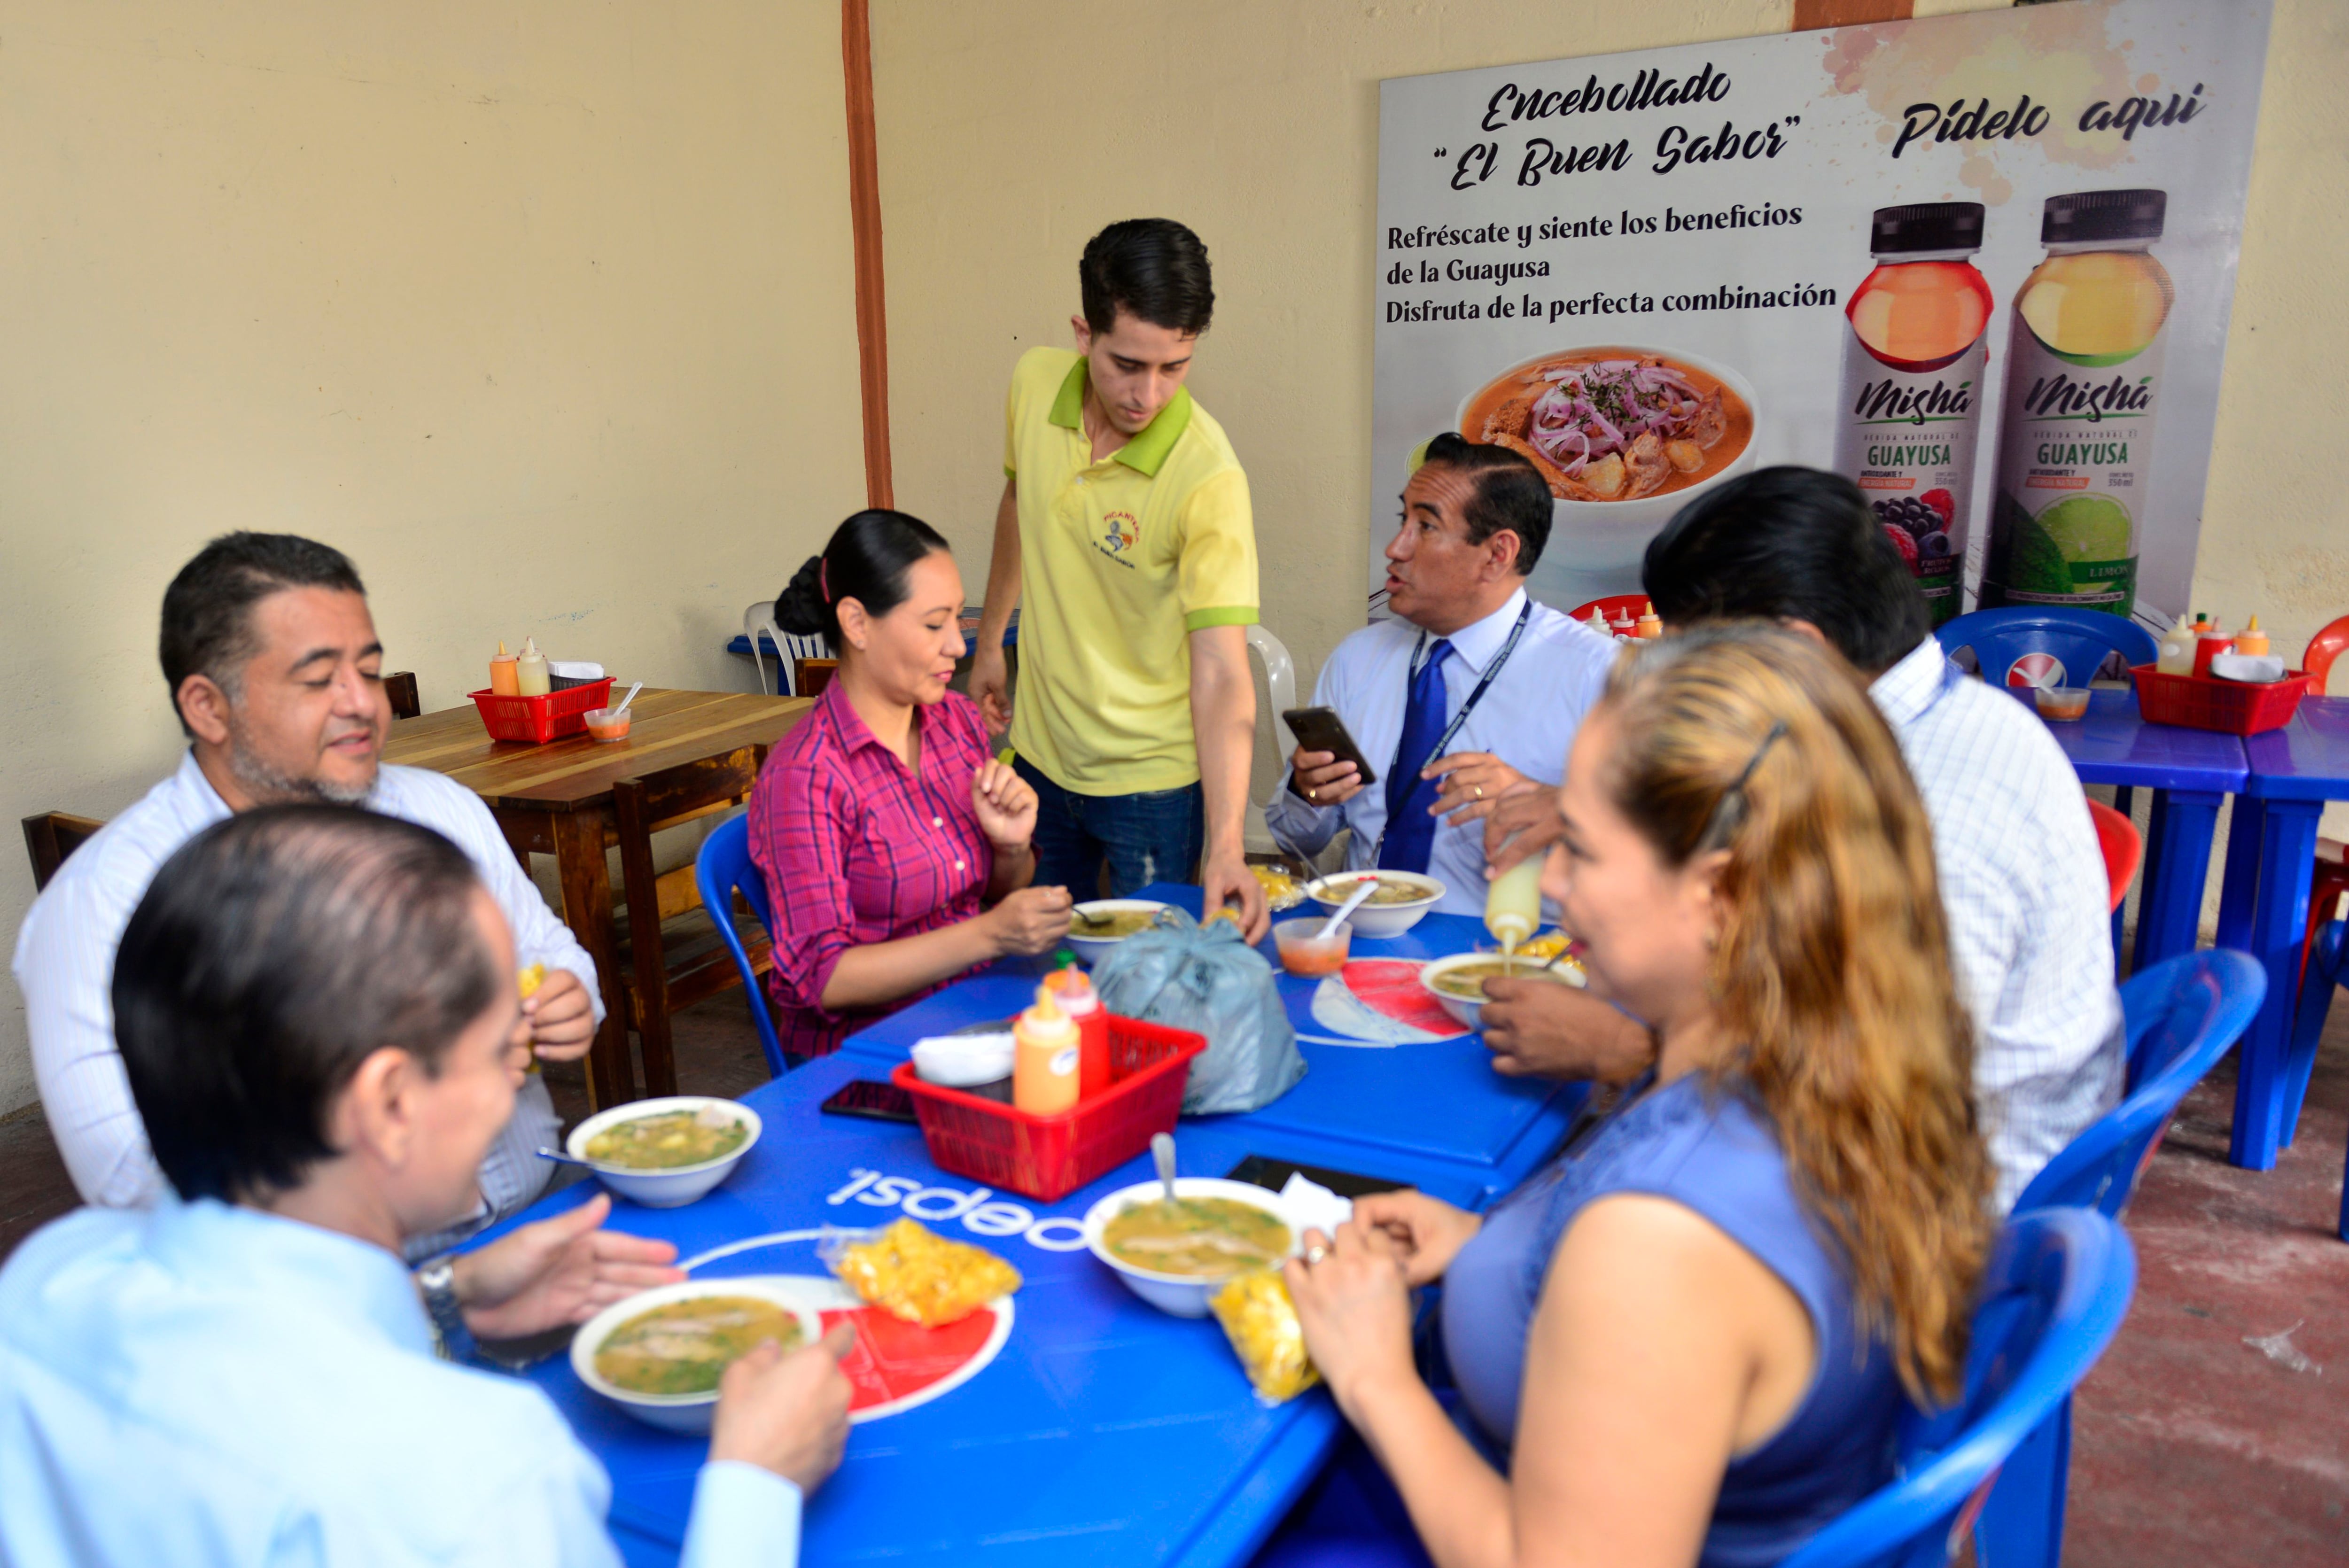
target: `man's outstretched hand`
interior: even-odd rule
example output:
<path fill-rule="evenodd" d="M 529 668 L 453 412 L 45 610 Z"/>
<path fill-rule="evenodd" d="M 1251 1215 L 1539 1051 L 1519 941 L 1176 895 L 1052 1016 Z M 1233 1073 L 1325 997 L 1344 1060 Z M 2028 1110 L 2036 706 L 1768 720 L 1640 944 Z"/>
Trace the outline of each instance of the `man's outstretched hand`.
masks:
<path fill-rule="evenodd" d="M 678 1250 L 668 1243 L 599 1228 L 611 1209 L 609 1194 L 600 1194 L 570 1212 L 520 1228 L 499 1241 L 453 1260 L 453 1287 L 469 1328 L 481 1339 L 512 1339 L 585 1321 L 605 1306 L 645 1289 L 682 1281 L 687 1275 L 671 1265 Z"/>

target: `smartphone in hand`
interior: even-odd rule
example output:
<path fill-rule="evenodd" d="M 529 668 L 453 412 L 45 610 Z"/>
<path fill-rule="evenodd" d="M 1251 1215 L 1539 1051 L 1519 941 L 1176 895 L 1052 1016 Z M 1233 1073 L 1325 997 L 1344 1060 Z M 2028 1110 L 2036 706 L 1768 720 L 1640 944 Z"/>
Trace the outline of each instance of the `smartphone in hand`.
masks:
<path fill-rule="evenodd" d="M 1334 709 L 1327 707 L 1310 707 L 1285 710 L 1281 716 L 1302 749 L 1330 753 L 1335 761 L 1350 761 L 1356 767 L 1361 785 L 1374 784 L 1378 777 Z"/>

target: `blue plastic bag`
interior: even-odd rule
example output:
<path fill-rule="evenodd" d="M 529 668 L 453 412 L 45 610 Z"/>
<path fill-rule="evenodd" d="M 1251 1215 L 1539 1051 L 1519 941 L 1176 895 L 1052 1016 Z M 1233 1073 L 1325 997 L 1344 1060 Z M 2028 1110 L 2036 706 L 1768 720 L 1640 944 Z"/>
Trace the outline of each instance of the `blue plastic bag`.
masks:
<path fill-rule="evenodd" d="M 1113 1014 L 1203 1034 L 1208 1048 L 1191 1064 L 1183 1107 L 1185 1115 L 1254 1110 L 1285 1094 L 1307 1071 L 1268 962 L 1245 942 L 1240 930 L 1227 919 L 1199 925 L 1181 910 L 1168 909 L 1151 926 L 1125 938 L 1091 973 L 1104 1007 Z"/>

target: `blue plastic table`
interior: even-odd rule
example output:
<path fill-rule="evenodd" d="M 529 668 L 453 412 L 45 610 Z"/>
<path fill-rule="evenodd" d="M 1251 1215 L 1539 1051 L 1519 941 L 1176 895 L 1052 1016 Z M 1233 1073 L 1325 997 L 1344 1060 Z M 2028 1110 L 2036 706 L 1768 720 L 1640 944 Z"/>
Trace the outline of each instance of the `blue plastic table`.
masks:
<path fill-rule="evenodd" d="M 2097 689 L 2091 693 L 2088 714 L 2082 719 L 2047 724 L 2082 782 L 2154 790 L 2134 965 L 2137 969 L 2194 949 L 2218 811 L 2226 796 L 2244 789 L 2248 772 L 2244 741 L 2235 736 L 2147 722 L 2140 717 L 2134 690 Z M 2034 700 L 2028 688 L 2007 688 L 2027 705 Z"/>
<path fill-rule="evenodd" d="M 1248 1117 L 1207 1119 L 1185 1126 L 1243 1122 L 1252 1129 L 1279 1130 L 1303 1161 L 1381 1176 L 1397 1173 L 1378 1163 L 1389 1154 L 1455 1162 L 1475 1174 L 1489 1197 L 1508 1190 L 1554 1148 L 1587 1093 L 1587 1086 L 1497 1076 L 1479 1037 L 1469 1035 L 1438 1043 L 1393 1047 L 1349 1047 L 1304 1038 L 1299 1046 L 1309 1067 L 1306 1078 L 1279 1099 Z M 1036 968 L 1006 965 L 906 1008 L 848 1041 L 844 1050 L 889 1067 L 905 1058 L 913 1041 L 982 1021 L 1008 1018 L 1033 999 Z M 1480 922 L 1462 915 L 1430 914 L 1402 936 L 1381 940 L 1355 938 L 1351 957 L 1423 960 L 1470 950 L 1489 940 Z M 1310 996 L 1319 982 L 1281 975 L 1278 983 L 1293 1024 L 1302 1037 L 1328 1035 L 1310 1015 Z M 1155 884 L 1135 895 L 1177 904 L 1196 915 L 1202 899 L 1198 887 Z M 1320 913 L 1312 904 L 1275 920 Z M 1261 948 L 1278 970 L 1268 936 Z"/>
<path fill-rule="evenodd" d="M 614 1226 L 675 1241 L 687 1259 L 715 1248 L 757 1243 L 695 1267 L 696 1277 L 823 1273 L 812 1233 L 823 1226 L 883 1223 L 903 1207 L 944 1232 L 990 1245 L 1024 1273 L 1011 1334 L 993 1365 L 934 1402 L 853 1429 L 842 1469 L 810 1501 L 802 1562 L 819 1564 L 880 1559 L 974 1563 L 1224 1565 L 1245 1563 L 1324 1464 L 1341 1422 L 1320 1389 L 1270 1411 L 1257 1404 L 1214 1320 L 1175 1320 L 1144 1305 L 1082 1249 L 1076 1222 L 1102 1194 L 1149 1176 L 1146 1156 L 1053 1204 L 991 1193 L 931 1165 L 917 1128 L 820 1114 L 820 1101 L 854 1078 L 872 1078 L 917 1034 L 1004 1015 L 1033 987 L 1032 965 L 953 986 L 824 1057 L 744 1097 L 764 1119 L 762 1138 L 724 1187 L 688 1208 L 660 1212 L 616 1202 Z M 1388 1177 L 1474 1208 L 1531 1171 L 1560 1138 L 1584 1088 L 1528 1084 L 1493 1075 L 1475 1040 L 1374 1049 L 1307 1045 L 1307 1079 L 1264 1112 L 1185 1120 L 1176 1133 L 1184 1173 L 1219 1176 L 1250 1153 Z M 531 1371 L 613 1477 L 612 1532 L 631 1564 L 675 1563 L 705 1442 L 646 1428 L 586 1392 L 560 1357 Z M 1358 945 L 1361 955 L 1421 956 L 1472 944 L 1475 923 L 1430 920 L 1407 939 Z M 589 1181 L 543 1201 L 512 1224 L 572 1206 L 597 1190 Z M 957 1220 L 979 1203 L 1009 1202 L 984 1223 L 1011 1235 L 971 1236 Z M 1172 903 L 1186 890 L 1151 889 Z"/>
<path fill-rule="evenodd" d="M 2269 994 L 2242 1044 L 2230 1158 L 2237 1166 L 2261 1171 L 2274 1167 L 2280 1148 L 2291 1144 L 2313 1066 L 2314 1042 L 2295 1060 L 2289 1054 L 2292 1016 L 2299 987 L 2299 961 L 2308 917 L 2317 823 L 2326 801 L 2349 799 L 2349 697 L 2305 697 L 2290 725 L 2243 740 L 2250 770 L 2231 825 L 2218 934 L 2219 944 L 2250 951 L 2267 968 Z"/>

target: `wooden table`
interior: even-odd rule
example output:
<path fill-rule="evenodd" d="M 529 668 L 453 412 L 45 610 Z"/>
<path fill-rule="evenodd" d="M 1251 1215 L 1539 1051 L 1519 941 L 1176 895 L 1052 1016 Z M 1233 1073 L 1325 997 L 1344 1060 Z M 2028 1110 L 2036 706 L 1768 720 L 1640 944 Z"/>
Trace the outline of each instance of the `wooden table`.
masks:
<path fill-rule="evenodd" d="M 590 1100 L 600 1109 L 635 1095 L 606 850 L 616 843 L 612 790 L 616 781 L 723 755 L 750 743 L 772 746 L 812 704 L 798 697 L 646 688 L 630 706 L 631 734 L 620 743 L 598 744 L 584 734 L 541 745 L 491 740 L 474 706 L 442 710 L 392 724 L 384 760 L 440 772 L 475 790 L 488 805 L 524 868 L 531 851 L 554 855 L 563 893 L 563 916 L 595 963 L 605 1014 L 586 1061 Z"/>

